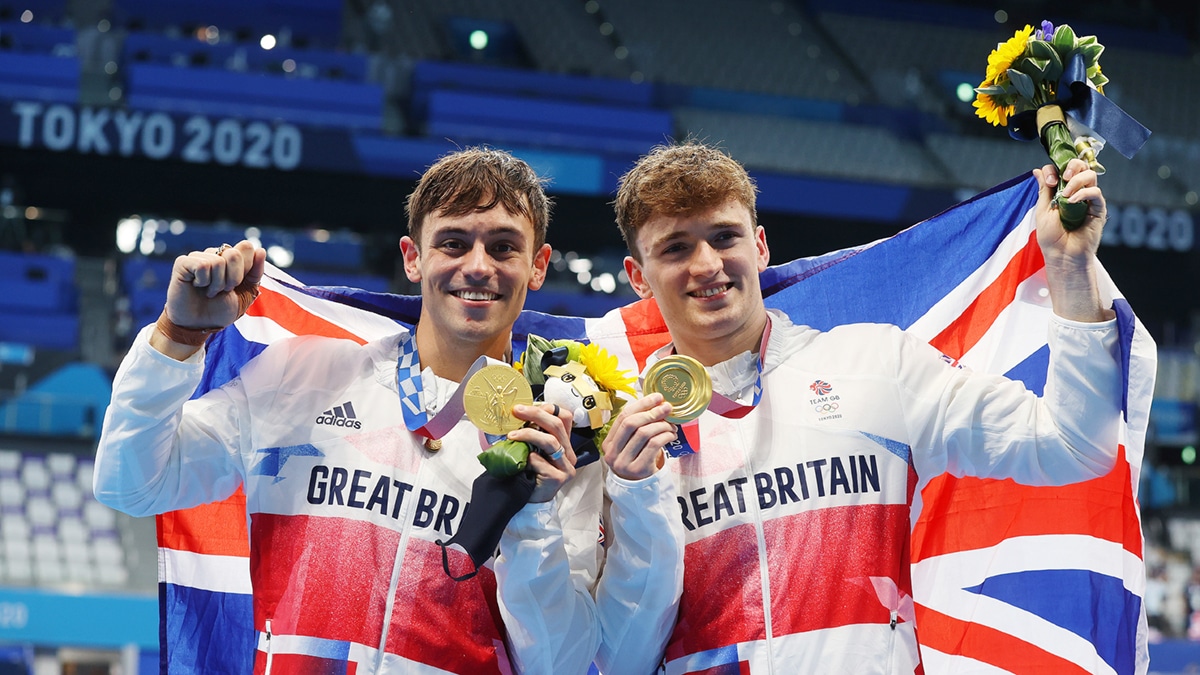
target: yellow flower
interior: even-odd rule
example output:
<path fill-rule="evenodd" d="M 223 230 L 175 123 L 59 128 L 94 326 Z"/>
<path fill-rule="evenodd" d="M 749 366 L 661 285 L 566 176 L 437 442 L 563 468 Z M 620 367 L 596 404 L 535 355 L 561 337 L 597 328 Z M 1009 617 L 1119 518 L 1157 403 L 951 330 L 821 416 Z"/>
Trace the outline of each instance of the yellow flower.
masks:
<path fill-rule="evenodd" d="M 988 65 L 984 82 L 981 86 L 988 86 L 1000 81 L 1001 76 L 1006 76 L 1006 72 L 1019 57 L 1024 53 L 1029 38 L 1033 31 L 1033 26 L 1027 25 L 1022 29 L 1017 30 L 1012 38 L 1005 42 L 999 44 L 995 50 L 988 56 Z"/>
<path fill-rule="evenodd" d="M 1027 24 L 1023 29 L 1017 30 L 1012 38 L 998 45 L 988 57 L 988 65 L 984 81 L 980 84 L 979 89 L 1006 83 L 1008 79 L 1007 72 L 1016 60 L 1024 54 L 1028 40 L 1033 31 L 1033 27 Z M 1002 104 L 989 94 L 978 93 L 973 105 L 976 109 L 976 115 L 996 126 L 1006 126 L 1008 117 L 1014 112 L 1014 106 Z"/>
<path fill-rule="evenodd" d="M 580 352 L 579 360 L 598 385 L 609 391 L 623 391 L 635 396 L 636 394 L 631 385 L 636 380 L 635 376 L 628 375 L 628 371 L 618 370 L 618 359 L 594 343 L 590 343 L 583 346 Z"/>
<path fill-rule="evenodd" d="M 977 97 L 973 104 L 976 109 L 976 115 L 981 118 L 986 120 L 994 126 L 1006 126 L 1008 117 L 1013 113 L 1014 106 L 1007 106 L 999 104 L 993 97 L 985 94 L 977 94 Z"/>

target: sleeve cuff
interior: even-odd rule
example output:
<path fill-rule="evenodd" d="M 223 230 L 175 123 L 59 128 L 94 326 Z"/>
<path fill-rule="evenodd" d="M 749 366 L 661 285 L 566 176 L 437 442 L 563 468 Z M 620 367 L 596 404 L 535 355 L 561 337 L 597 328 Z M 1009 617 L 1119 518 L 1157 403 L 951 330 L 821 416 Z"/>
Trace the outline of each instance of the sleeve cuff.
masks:
<path fill-rule="evenodd" d="M 1059 316 L 1051 312 L 1052 321 L 1062 327 L 1080 330 L 1085 330 L 1106 331 L 1115 329 L 1117 326 L 1117 321 L 1115 317 L 1107 320 L 1096 322 L 1086 322 L 1068 319 Z"/>
<path fill-rule="evenodd" d="M 193 354 L 183 361 L 178 360 L 161 353 L 150 344 L 149 340 L 151 333 L 155 328 L 155 324 L 151 323 L 141 329 L 135 339 L 133 346 L 140 354 L 152 359 L 156 362 L 167 366 L 186 370 L 198 367 L 203 368 L 205 362 L 206 346 L 202 346 Z"/>

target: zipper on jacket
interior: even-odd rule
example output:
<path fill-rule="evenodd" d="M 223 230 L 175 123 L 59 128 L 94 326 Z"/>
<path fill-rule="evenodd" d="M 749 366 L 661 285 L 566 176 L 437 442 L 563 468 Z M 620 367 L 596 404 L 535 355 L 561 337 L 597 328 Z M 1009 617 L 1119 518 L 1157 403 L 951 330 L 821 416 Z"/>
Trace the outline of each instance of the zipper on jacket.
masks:
<path fill-rule="evenodd" d="M 266 654 L 266 659 L 264 675 L 270 675 L 272 668 L 272 663 L 273 655 L 271 641 L 272 643 L 272 623 L 270 619 L 266 619 L 265 624 Z"/>
<path fill-rule="evenodd" d="M 762 600 L 761 610 L 763 611 L 765 646 L 767 655 L 767 673 L 775 673 L 775 664 L 773 648 L 773 635 L 771 611 L 771 594 L 769 572 L 767 565 L 767 552 L 762 511 L 757 500 L 750 500 L 754 510 L 754 525 L 757 542 Z M 753 471 L 750 452 L 742 436 L 745 469 L 748 476 L 753 477 Z"/>
<path fill-rule="evenodd" d="M 898 611 L 893 609 L 890 613 L 890 625 L 891 631 L 889 636 L 887 658 L 887 665 L 885 673 L 893 673 L 895 668 L 896 648 L 898 616 Z"/>

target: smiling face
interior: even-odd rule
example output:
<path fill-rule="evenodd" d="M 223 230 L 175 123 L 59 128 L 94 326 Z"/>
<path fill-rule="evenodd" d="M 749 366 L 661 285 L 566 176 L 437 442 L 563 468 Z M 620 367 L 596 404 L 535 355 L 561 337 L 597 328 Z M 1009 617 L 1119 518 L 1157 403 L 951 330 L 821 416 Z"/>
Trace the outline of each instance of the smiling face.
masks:
<path fill-rule="evenodd" d="M 421 285 L 422 305 L 416 334 L 423 365 L 432 367 L 440 376 L 457 380 L 475 358 L 483 354 L 503 359 L 509 347 L 511 328 L 523 307 L 527 291 L 539 289 L 544 280 L 551 249 L 547 244 L 537 245 L 534 227 L 527 216 L 511 213 L 500 203 L 485 209 L 486 203 L 478 210 L 459 215 L 449 215 L 439 212 L 426 216 L 419 231 L 420 243 L 406 236 L 400 242 L 408 280 Z"/>
<path fill-rule="evenodd" d="M 626 271 L 636 292 L 643 298 L 654 297 L 669 329 L 677 351 L 696 358 L 708 366 L 744 352 L 757 350 L 767 321 L 758 276 L 768 265 L 769 253 L 763 228 L 755 225 L 748 209 L 735 197 L 713 207 L 675 215 L 652 213 L 636 231 L 636 240 L 630 244 L 639 253 L 640 261 L 631 256 L 625 259 Z"/>

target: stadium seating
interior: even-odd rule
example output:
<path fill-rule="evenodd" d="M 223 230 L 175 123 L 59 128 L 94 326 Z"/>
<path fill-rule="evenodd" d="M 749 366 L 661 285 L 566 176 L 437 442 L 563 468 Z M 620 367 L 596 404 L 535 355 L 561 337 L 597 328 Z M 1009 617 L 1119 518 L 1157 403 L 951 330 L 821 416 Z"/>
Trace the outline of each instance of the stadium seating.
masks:
<path fill-rule="evenodd" d="M 199 27 L 215 26 L 235 35 L 242 41 L 257 41 L 263 34 L 273 34 L 292 42 L 309 46 L 336 47 L 342 24 L 342 2 L 338 0 L 174 0 L 167 2 L 156 0 L 113 0 L 112 9 L 117 25 L 137 29 L 190 32 Z"/>
<path fill-rule="evenodd" d="M 279 120 L 302 124 L 363 129 L 380 129 L 383 117 L 383 90 L 376 84 L 293 79 L 257 74 L 208 69 L 181 68 L 151 64 L 131 64 L 126 71 L 126 99 L 130 107 L 135 109 L 253 119 Z"/>
<path fill-rule="evenodd" d="M 30 256 L 0 251 L 0 340 L 56 349 L 72 350 L 79 346 L 77 291 L 74 281 L 74 262 L 69 259 L 46 256 Z"/>
<path fill-rule="evenodd" d="M 93 461 L 69 453 L 27 454 L 9 449 L 0 449 L 0 583 L 19 586 L 63 587 L 73 584 L 94 588 L 122 588 L 130 581 L 117 513 L 95 501 L 91 488 Z"/>

